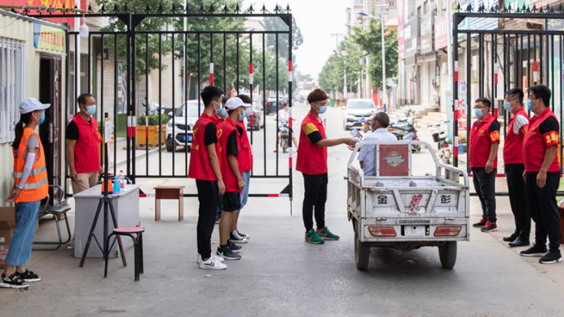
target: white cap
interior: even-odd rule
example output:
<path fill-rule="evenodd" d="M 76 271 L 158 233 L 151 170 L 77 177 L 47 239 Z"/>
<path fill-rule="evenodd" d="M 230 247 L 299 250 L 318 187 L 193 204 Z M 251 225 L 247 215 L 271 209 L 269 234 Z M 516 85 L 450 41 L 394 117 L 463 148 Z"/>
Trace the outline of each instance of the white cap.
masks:
<path fill-rule="evenodd" d="M 21 115 L 22 114 L 24 114 L 29 113 L 35 111 L 42 110 L 46 109 L 50 107 L 50 104 L 44 104 L 40 102 L 35 98 L 27 98 L 21 102 L 19 107 Z"/>
<path fill-rule="evenodd" d="M 247 104 L 242 101 L 243 100 L 238 97 L 231 97 L 233 98 L 229 98 L 226 103 L 226 107 L 228 110 L 232 110 L 236 109 L 240 107 L 244 107 L 246 108 L 252 106 L 249 104 Z"/>

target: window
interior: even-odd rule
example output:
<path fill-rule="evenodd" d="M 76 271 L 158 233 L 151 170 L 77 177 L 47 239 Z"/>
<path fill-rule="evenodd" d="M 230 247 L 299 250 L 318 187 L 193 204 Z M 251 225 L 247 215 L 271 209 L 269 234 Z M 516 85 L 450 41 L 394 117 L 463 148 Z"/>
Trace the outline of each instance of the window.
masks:
<path fill-rule="evenodd" d="M 23 99 L 25 94 L 25 43 L 21 41 L 17 41 L 0 37 L 0 143 L 9 143 L 13 141 L 14 137 L 14 129 L 16 124 L 19 120 L 19 105 Z"/>
<path fill-rule="evenodd" d="M 388 5 L 389 3 L 389 7 L 395 7 L 395 2 L 393 1 L 389 1 Z"/>
<path fill-rule="evenodd" d="M 363 5 L 364 1 L 365 0 L 356 0 L 354 1 L 355 5 Z"/>

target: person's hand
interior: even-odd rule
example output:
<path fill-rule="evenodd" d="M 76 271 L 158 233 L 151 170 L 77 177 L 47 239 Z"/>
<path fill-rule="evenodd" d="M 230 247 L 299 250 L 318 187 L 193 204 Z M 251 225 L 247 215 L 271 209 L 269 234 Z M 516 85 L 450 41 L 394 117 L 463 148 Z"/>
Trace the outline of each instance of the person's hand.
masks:
<path fill-rule="evenodd" d="M 343 138 L 343 143 L 349 146 L 355 146 L 356 142 L 355 141 L 352 137 L 345 137 L 347 138 Z"/>
<path fill-rule="evenodd" d="M 536 179 L 537 186 L 540 188 L 544 188 L 544 187 L 546 184 L 547 173 L 542 171 L 538 173 Z"/>
<path fill-rule="evenodd" d="M 221 180 L 219 180 L 218 183 L 218 192 L 219 196 L 221 196 L 226 192 L 226 188 L 224 182 Z"/>
<path fill-rule="evenodd" d="M 11 203 L 15 202 L 15 201 L 19 195 L 21 190 L 16 186 L 14 186 L 11 191 L 9 195 L 6 200 L 6 202 Z"/>
<path fill-rule="evenodd" d="M 492 172 L 494 167 L 494 166 L 493 162 L 488 160 L 485 167 L 485 172 L 488 173 Z"/>
<path fill-rule="evenodd" d="M 238 181 L 238 184 L 239 188 L 244 188 L 246 185 L 243 179 L 241 177 Z"/>
<path fill-rule="evenodd" d="M 76 170 L 71 169 L 70 172 L 70 176 L 71 180 L 76 182 L 77 180 L 77 174 Z M 100 172 L 101 171 L 97 172 L 100 173 Z"/>

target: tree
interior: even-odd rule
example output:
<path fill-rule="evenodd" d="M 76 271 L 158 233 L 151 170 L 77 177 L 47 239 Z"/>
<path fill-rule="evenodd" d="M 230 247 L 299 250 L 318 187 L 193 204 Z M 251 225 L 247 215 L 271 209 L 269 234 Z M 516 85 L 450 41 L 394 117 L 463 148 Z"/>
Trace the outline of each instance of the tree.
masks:
<path fill-rule="evenodd" d="M 292 51 L 295 52 L 303 42 L 303 37 L 294 17 L 292 15 Z M 269 17 L 264 19 L 265 25 L 267 30 L 280 30 L 278 31 L 288 30 L 286 23 L 279 18 Z M 288 59 L 289 39 L 288 35 L 278 35 L 278 43 L 279 53 L 281 57 L 287 60 Z M 267 45 L 269 49 L 275 50 L 276 38 L 273 34 L 272 36 L 267 36 Z M 293 53 L 293 58 L 295 55 Z"/>
<path fill-rule="evenodd" d="M 364 56 L 361 48 L 357 43 L 353 41 L 351 37 L 347 36 L 344 41 L 340 42 L 338 48 L 328 60 L 320 73 L 318 81 L 320 86 L 327 91 L 343 91 L 345 72 L 347 79 L 347 92 L 357 92 L 360 70 L 359 60 Z"/>
<path fill-rule="evenodd" d="M 372 19 L 369 24 L 367 30 L 357 27 L 353 28 L 353 39 L 361 48 L 367 52 L 370 57 L 371 62 L 369 66 L 370 75 L 373 80 L 374 86 L 378 87 L 382 87 L 382 55 L 381 24 L 380 20 Z M 388 28 L 385 32 L 386 78 L 396 79 L 398 70 L 398 45 L 397 30 Z"/>

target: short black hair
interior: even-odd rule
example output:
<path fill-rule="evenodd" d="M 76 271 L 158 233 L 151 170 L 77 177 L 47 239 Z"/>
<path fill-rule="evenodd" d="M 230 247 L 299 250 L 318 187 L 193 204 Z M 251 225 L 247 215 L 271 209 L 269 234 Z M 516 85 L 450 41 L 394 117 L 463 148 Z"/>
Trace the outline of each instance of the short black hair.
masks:
<path fill-rule="evenodd" d="M 93 95 L 89 93 L 83 93 L 77 98 L 77 102 L 79 105 L 82 104 L 86 105 L 86 102 L 87 98 L 92 97 L 93 97 Z"/>
<path fill-rule="evenodd" d="M 548 107 L 550 102 L 551 95 L 551 91 L 547 86 L 543 85 L 537 85 L 529 88 L 529 95 L 532 91 L 537 99 L 538 98 L 543 99 L 543 103 L 545 107 Z"/>
<path fill-rule="evenodd" d="M 481 97 L 483 98 L 479 98 L 475 100 L 475 103 L 481 103 L 485 105 L 490 109 L 491 109 L 491 101 L 489 99 L 485 98 Z"/>
<path fill-rule="evenodd" d="M 244 94 L 241 94 L 236 97 L 240 98 L 244 103 L 248 104 L 251 104 L 252 103 L 251 99 L 248 95 Z"/>
<path fill-rule="evenodd" d="M 520 104 L 522 104 L 523 103 L 524 93 L 522 89 L 518 88 L 515 88 L 511 89 L 506 92 L 506 96 L 509 95 L 513 95 L 517 96 L 518 99 Z"/>
<path fill-rule="evenodd" d="M 390 120 L 388 115 L 384 112 L 379 112 L 374 116 L 373 120 L 378 122 L 382 128 L 388 128 Z"/>
<path fill-rule="evenodd" d="M 205 107 L 208 107 L 214 99 L 221 98 L 224 93 L 221 89 L 212 85 L 208 85 L 210 86 L 206 86 L 201 92 L 200 95 L 204 104 Z"/>

